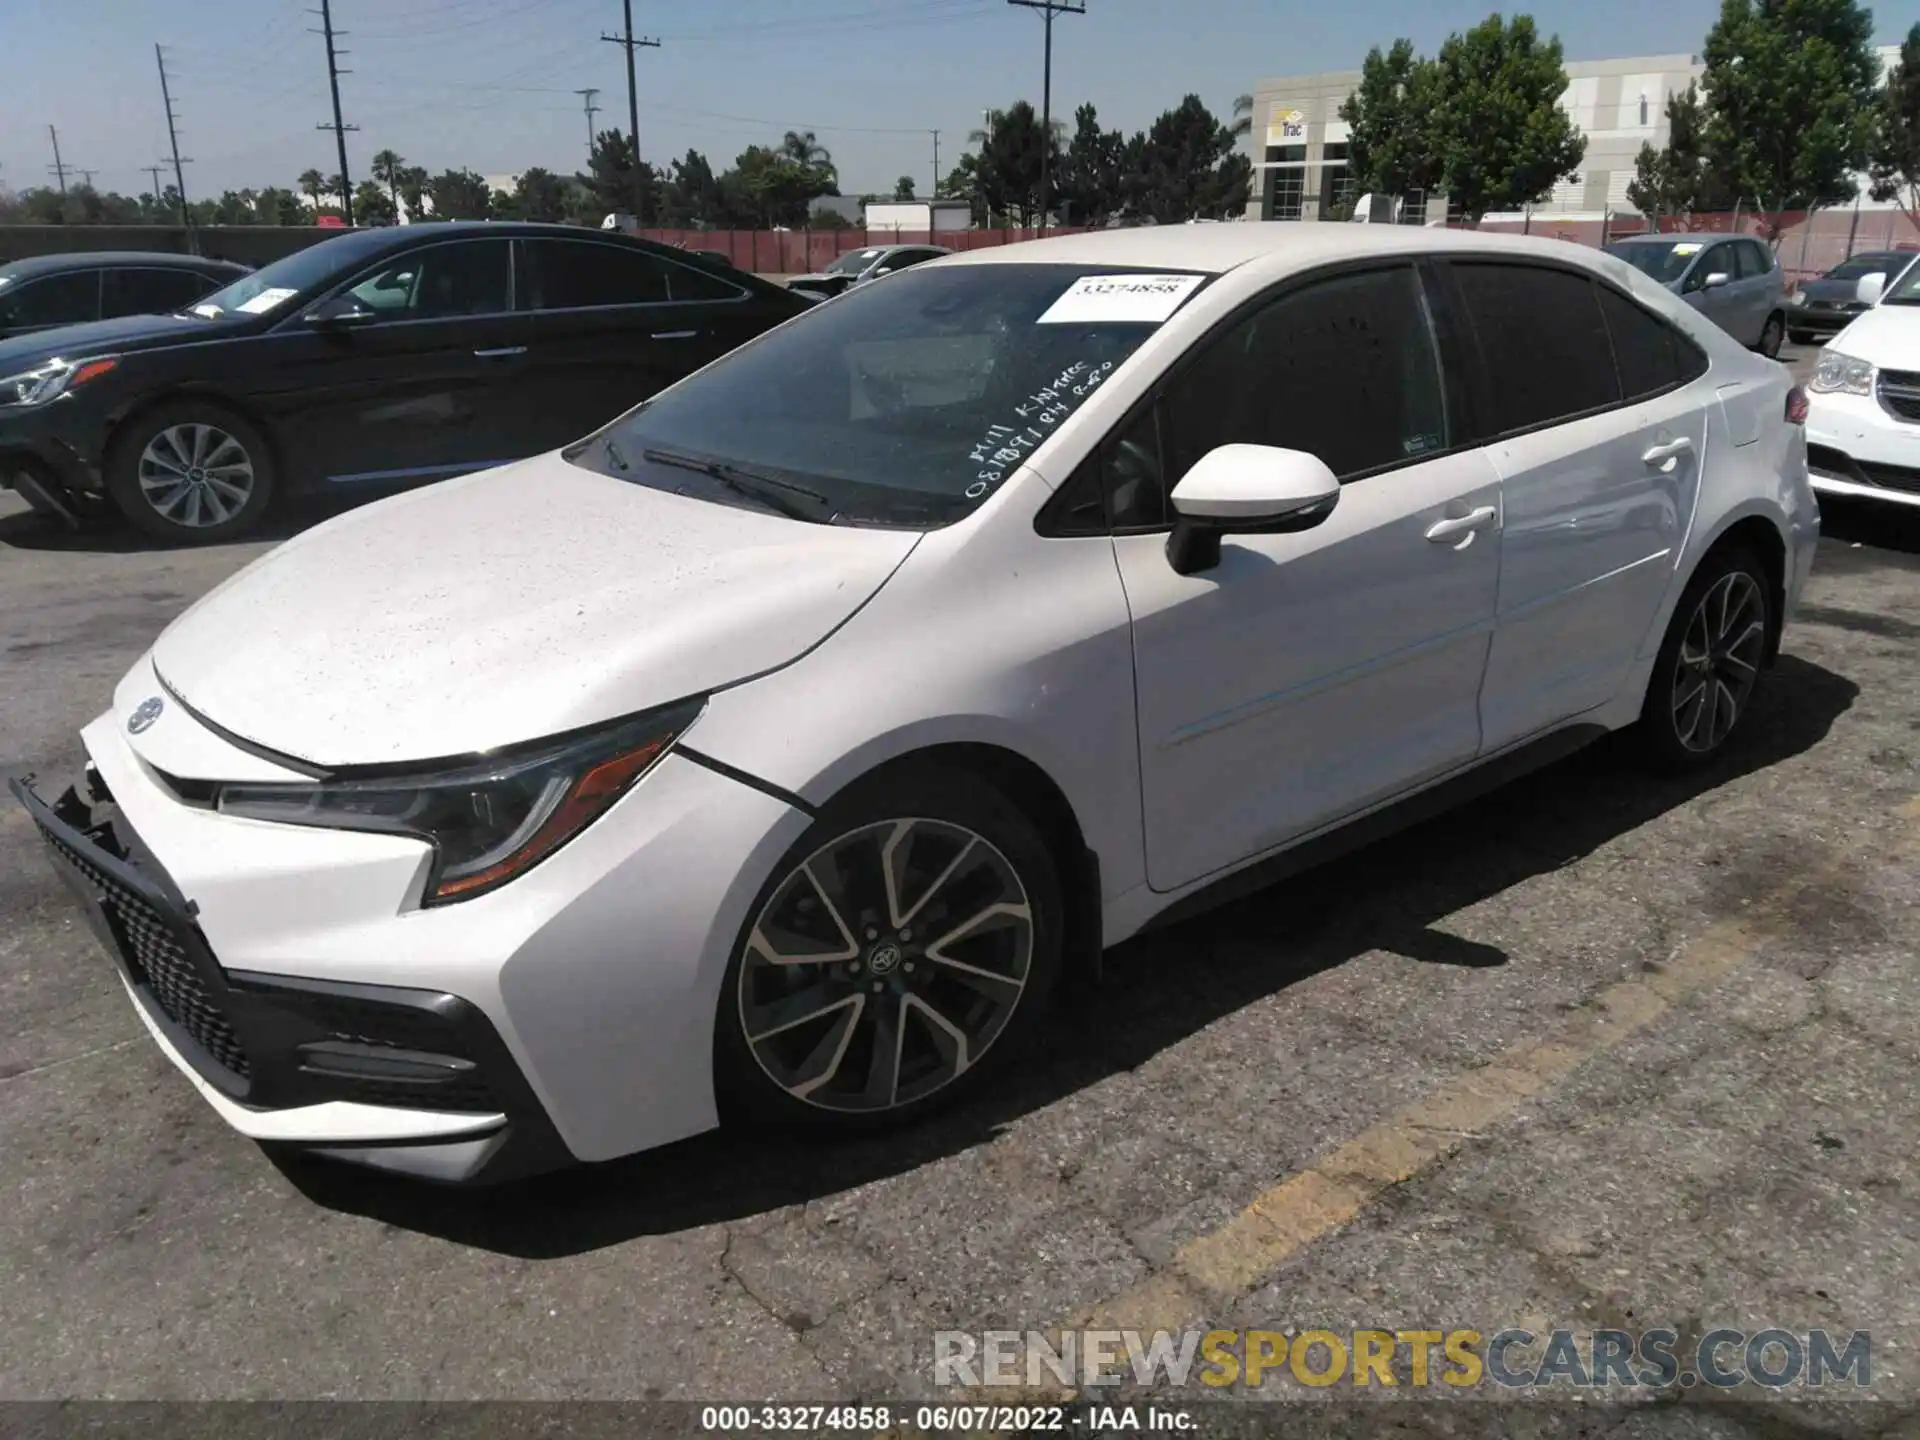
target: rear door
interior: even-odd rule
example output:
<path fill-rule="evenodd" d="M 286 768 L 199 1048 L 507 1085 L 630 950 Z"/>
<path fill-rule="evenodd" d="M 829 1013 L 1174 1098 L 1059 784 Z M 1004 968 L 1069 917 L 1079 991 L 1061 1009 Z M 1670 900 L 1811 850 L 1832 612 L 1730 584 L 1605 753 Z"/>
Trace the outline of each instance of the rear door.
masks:
<path fill-rule="evenodd" d="M 196 271 L 178 268 L 124 266 L 109 268 L 104 273 L 102 291 L 101 318 L 109 319 L 142 314 L 168 314 L 184 309 L 218 286 L 215 282 Z"/>
<path fill-rule="evenodd" d="M 100 318 L 101 270 L 90 268 L 30 279 L 0 291 L 0 336 L 12 336 L 67 325 L 89 322 Z"/>
<path fill-rule="evenodd" d="M 521 268 L 528 305 L 535 314 L 537 359 L 528 376 L 533 414 L 546 448 L 562 445 L 589 433 L 765 328 L 768 321 L 745 287 L 642 247 L 597 240 L 541 237 L 520 241 Z"/>
<path fill-rule="evenodd" d="M 532 316 L 515 310 L 511 240 L 475 237 L 415 247 L 377 262 L 343 287 L 372 317 L 339 327 L 314 326 L 296 314 L 274 332 L 273 368 L 255 394 L 282 436 L 284 450 L 301 478 L 329 483 L 430 479 L 525 456 L 540 449 L 523 382 L 532 346 Z"/>
<path fill-rule="evenodd" d="M 1706 374 L 1704 356 L 1674 328 L 1586 271 L 1510 261 L 1460 261 L 1450 264 L 1453 294 L 1479 352 L 1476 413 L 1503 486 L 1498 612 L 1480 707 L 1485 749 L 1495 751 L 1607 702 L 1617 693 L 1672 579 L 1698 491 L 1711 389 L 1691 382 Z"/>
<path fill-rule="evenodd" d="M 1734 253 L 1737 265 L 1736 278 L 1732 287 L 1737 295 L 1737 329 L 1732 332 L 1747 345 L 1757 345 L 1767 320 L 1776 308 L 1778 284 L 1772 252 L 1758 240 L 1742 239 L 1731 243 L 1729 247 Z"/>

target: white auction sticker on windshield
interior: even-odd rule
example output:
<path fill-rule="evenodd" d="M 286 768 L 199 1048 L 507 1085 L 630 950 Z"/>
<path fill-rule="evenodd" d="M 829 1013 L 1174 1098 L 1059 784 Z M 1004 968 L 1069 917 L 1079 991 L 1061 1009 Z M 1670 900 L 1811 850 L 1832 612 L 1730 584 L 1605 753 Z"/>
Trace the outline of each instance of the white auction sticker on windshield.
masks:
<path fill-rule="evenodd" d="M 1206 278 L 1200 275 L 1143 273 L 1087 276 L 1075 281 L 1035 322 L 1039 324 L 1136 323 L 1159 323 L 1165 321 Z"/>
<path fill-rule="evenodd" d="M 1682 243 L 1674 245 L 1672 253 L 1677 256 L 1688 256 L 1698 253 L 1704 246 L 1699 243 Z"/>
<path fill-rule="evenodd" d="M 262 291 L 237 307 L 240 312 L 258 314 L 270 310 L 299 292 L 291 288 L 269 288 Z"/>

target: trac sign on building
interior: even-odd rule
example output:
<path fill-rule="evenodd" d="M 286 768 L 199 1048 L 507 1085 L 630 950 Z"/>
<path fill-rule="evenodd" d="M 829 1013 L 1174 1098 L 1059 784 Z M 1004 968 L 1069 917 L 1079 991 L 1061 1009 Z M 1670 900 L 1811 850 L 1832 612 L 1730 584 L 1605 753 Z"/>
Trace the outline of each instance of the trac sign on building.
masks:
<path fill-rule="evenodd" d="M 1306 143 L 1306 116 L 1298 108 L 1284 111 L 1275 111 L 1271 115 L 1267 133 L 1267 144 L 1271 146 L 1286 146 Z"/>

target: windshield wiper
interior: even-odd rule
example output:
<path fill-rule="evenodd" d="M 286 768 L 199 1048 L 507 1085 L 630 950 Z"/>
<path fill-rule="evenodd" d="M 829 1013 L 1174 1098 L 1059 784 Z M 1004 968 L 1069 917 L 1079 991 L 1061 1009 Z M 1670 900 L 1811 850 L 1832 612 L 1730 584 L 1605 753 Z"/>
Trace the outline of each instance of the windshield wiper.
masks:
<path fill-rule="evenodd" d="M 630 471 L 631 465 L 619 447 L 613 436 L 609 435 L 602 442 L 604 452 L 611 463 L 622 472 Z"/>
<path fill-rule="evenodd" d="M 647 448 L 642 451 L 643 458 L 654 463 L 690 470 L 716 480 L 737 494 L 753 499 L 790 518 L 823 523 L 832 521 L 836 506 L 824 495 L 793 482 L 762 472 L 720 461 L 663 449 Z M 796 498 L 812 504 L 796 503 Z"/>

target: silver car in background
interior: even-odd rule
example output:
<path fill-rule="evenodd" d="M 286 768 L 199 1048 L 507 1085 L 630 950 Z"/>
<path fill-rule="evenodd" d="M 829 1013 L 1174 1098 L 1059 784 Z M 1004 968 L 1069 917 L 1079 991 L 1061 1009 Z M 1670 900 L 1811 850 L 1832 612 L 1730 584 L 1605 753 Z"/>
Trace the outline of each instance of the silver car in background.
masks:
<path fill-rule="evenodd" d="M 1786 287 L 1781 269 L 1767 244 L 1755 237 L 1680 234 L 1637 236 L 1607 244 L 1607 253 L 1621 259 L 1668 288 L 1745 345 L 1772 359 L 1777 356 L 1787 332 Z"/>
<path fill-rule="evenodd" d="M 896 244 L 866 247 L 844 253 L 822 272 L 797 276 L 788 281 L 788 288 L 811 298 L 830 298 L 863 283 L 952 253 L 947 247 L 929 244 L 923 245 Z"/>

